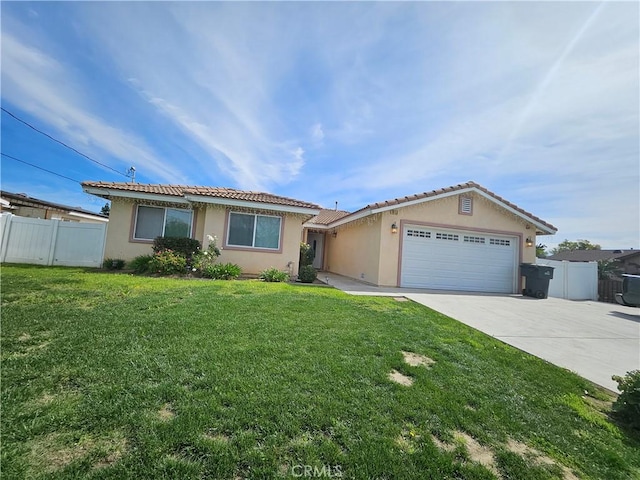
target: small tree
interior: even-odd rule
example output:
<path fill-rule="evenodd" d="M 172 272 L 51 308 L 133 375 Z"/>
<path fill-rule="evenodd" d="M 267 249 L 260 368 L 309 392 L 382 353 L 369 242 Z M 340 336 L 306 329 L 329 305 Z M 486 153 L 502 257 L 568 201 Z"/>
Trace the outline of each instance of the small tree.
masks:
<path fill-rule="evenodd" d="M 110 213 L 110 207 L 109 203 L 106 203 L 101 209 L 100 213 L 108 217 Z"/>
<path fill-rule="evenodd" d="M 315 257 L 315 253 L 310 245 L 306 243 L 302 242 L 300 245 L 300 249 L 299 264 L 301 268 L 308 265 L 312 265 L 313 261 Z"/>
<path fill-rule="evenodd" d="M 570 241 L 566 239 L 555 248 L 550 252 L 555 255 L 556 254 L 567 251 L 586 250 L 600 250 L 601 246 L 598 244 L 594 244 L 587 240 L 581 239 L 574 241 Z"/>
<path fill-rule="evenodd" d="M 597 262 L 598 266 L 598 278 L 602 280 L 603 279 L 611 278 L 620 277 L 623 272 L 623 270 L 620 265 L 616 260 L 600 260 Z"/>

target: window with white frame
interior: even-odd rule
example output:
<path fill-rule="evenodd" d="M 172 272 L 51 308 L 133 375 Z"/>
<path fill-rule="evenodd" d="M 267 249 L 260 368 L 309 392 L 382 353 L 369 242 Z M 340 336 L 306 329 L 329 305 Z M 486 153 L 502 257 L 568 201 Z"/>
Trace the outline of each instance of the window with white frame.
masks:
<path fill-rule="evenodd" d="M 278 250 L 280 247 L 281 217 L 256 214 L 251 214 L 232 212 L 229 215 L 227 239 L 227 245 L 234 246 L 271 249 Z"/>
<path fill-rule="evenodd" d="M 191 210 L 162 207 L 148 206 L 138 205 L 136 211 L 135 227 L 133 236 L 135 240 L 154 240 L 157 236 L 176 237 L 191 237 L 193 217 L 193 213 Z"/>

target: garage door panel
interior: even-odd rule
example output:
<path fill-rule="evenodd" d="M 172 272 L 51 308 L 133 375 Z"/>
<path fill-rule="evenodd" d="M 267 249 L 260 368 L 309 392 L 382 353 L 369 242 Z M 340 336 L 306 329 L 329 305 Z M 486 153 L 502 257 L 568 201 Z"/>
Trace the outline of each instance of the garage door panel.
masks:
<path fill-rule="evenodd" d="M 401 286 L 406 287 L 511 293 L 514 289 L 517 257 L 517 238 L 476 232 L 468 232 L 412 226 L 407 226 L 403 233 L 403 252 L 401 262 Z"/>

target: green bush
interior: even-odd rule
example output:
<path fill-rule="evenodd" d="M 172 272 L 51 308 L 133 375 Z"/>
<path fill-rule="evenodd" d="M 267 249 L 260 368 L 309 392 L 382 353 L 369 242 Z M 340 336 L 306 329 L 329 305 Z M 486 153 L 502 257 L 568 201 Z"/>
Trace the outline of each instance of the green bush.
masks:
<path fill-rule="evenodd" d="M 266 282 L 285 282 L 289 280 L 289 275 L 287 272 L 281 271 L 274 267 L 265 270 L 260 273 L 259 278 L 260 279 Z"/>
<path fill-rule="evenodd" d="M 202 269 L 202 276 L 209 278 L 214 279 L 228 280 L 235 279 L 241 275 L 242 271 L 241 267 L 239 265 L 231 263 L 227 263 L 223 264 L 219 264 L 209 265 Z"/>
<path fill-rule="evenodd" d="M 187 237 L 158 237 L 154 240 L 152 249 L 155 254 L 165 250 L 170 250 L 178 254 L 182 254 L 185 258 L 190 259 L 197 252 L 201 250 L 201 245 L 198 240 Z"/>
<path fill-rule="evenodd" d="M 624 377 L 614 376 L 611 378 L 618 383 L 618 390 L 622 392 L 618 397 L 616 401 L 613 405 L 613 412 L 625 425 L 633 429 L 640 430 L 640 370 L 635 370 L 628 372 Z"/>
<path fill-rule="evenodd" d="M 162 275 L 172 275 L 177 274 L 181 275 L 186 273 L 187 267 L 187 260 L 184 255 L 170 250 L 164 250 L 157 253 L 155 253 L 148 264 L 150 272 Z"/>
<path fill-rule="evenodd" d="M 198 251 L 191 257 L 190 267 L 193 272 L 199 272 L 205 277 L 205 271 L 209 270 L 216 264 L 217 258 L 221 255 L 221 250 L 217 246 L 217 237 L 208 235 L 209 243 L 207 249 Z"/>
<path fill-rule="evenodd" d="M 299 271 L 298 278 L 302 283 L 313 283 L 317 276 L 317 272 L 313 266 L 309 265 L 306 265 L 301 267 Z"/>
<path fill-rule="evenodd" d="M 129 267 L 137 274 L 142 274 L 147 273 L 150 269 L 150 263 L 153 258 L 153 255 L 139 255 L 129 262 Z"/>
<path fill-rule="evenodd" d="M 119 270 L 123 269 L 125 265 L 125 261 L 121 259 L 110 259 L 108 258 L 103 261 L 103 268 L 110 270 Z"/>
<path fill-rule="evenodd" d="M 300 245 L 300 249 L 299 262 L 300 267 L 306 266 L 312 264 L 315 257 L 315 253 L 310 245 L 306 243 L 302 242 Z"/>

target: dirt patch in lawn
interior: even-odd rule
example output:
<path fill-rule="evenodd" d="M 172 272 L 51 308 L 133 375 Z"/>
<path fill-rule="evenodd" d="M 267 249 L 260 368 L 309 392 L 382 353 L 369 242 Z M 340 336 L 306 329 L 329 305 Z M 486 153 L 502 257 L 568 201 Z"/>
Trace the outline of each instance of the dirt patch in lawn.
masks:
<path fill-rule="evenodd" d="M 161 421 L 166 422 L 172 420 L 175 416 L 175 414 L 172 409 L 170 403 L 167 403 L 163 405 L 163 406 L 158 412 L 158 417 L 159 417 Z"/>
<path fill-rule="evenodd" d="M 28 333 L 24 332 L 26 333 L 22 333 L 18 338 L 18 341 L 21 342 L 26 342 L 30 340 L 31 340 L 32 336 Z"/>
<path fill-rule="evenodd" d="M 444 451 L 451 452 L 455 449 L 455 445 L 448 443 L 444 442 L 434 435 L 432 435 L 431 438 L 434 443 L 439 449 Z"/>
<path fill-rule="evenodd" d="M 455 431 L 454 436 L 455 440 L 464 444 L 471 460 L 484 466 L 497 476 L 500 477 L 499 471 L 496 466 L 493 451 L 489 447 L 482 445 L 476 440 L 465 432 Z"/>
<path fill-rule="evenodd" d="M 30 473 L 44 472 L 52 473 L 62 469 L 75 461 L 91 455 L 101 457 L 93 468 L 103 468 L 111 465 L 119 460 L 126 451 L 126 438 L 119 432 L 112 432 L 103 437 L 96 437 L 92 435 L 83 435 L 79 439 L 70 433 L 53 433 L 36 438 L 31 442 L 29 455 Z"/>
<path fill-rule="evenodd" d="M 402 351 L 403 356 L 406 363 L 411 366 L 424 366 L 429 368 L 436 362 L 430 358 L 423 355 L 411 352 Z"/>
<path fill-rule="evenodd" d="M 389 373 L 388 378 L 392 381 L 404 386 L 411 386 L 413 383 L 413 379 L 410 377 L 406 376 L 394 369 Z"/>
<path fill-rule="evenodd" d="M 507 443 L 507 448 L 512 452 L 524 457 L 527 457 L 532 459 L 534 463 L 542 465 L 558 465 L 562 470 L 564 480 L 579 480 L 570 469 L 563 465 L 560 465 L 552 459 L 541 452 L 521 442 L 511 439 L 509 439 Z"/>
<path fill-rule="evenodd" d="M 104 456 L 98 462 L 94 464 L 94 468 L 98 469 L 102 468 L 106 468 L 118 462 L 122 456 L 126 453 L 127 447 L 127 441 L 125 437 L 118 432 L 114 432 L 111 436 L 98 442 L 97 447 Z"/>

